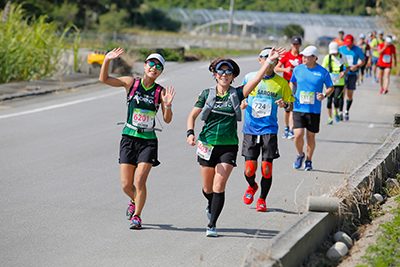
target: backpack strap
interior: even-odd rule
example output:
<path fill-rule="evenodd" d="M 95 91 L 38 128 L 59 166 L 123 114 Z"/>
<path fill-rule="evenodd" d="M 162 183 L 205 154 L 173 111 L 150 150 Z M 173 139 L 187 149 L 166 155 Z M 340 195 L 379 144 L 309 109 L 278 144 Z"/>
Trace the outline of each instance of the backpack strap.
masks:
<path fill-rule="evenodd" d="M 140 83 L 141 79 L 142 78 L 135 78 L 132 87 L 131 91 L 130 91 L 128 96 L 127 103 L 128 103 L 133 99 L 135 92 L 137 89 Z"/>
<path fill-rule="evenodd" d="M 163 86 L 162 88 L 159 84 L 156 89 L 155 96 L 155 102 L 156 108 L 160 103 L 161 101 L 160 100 L 161 90 L 162 92 Z"/>
<path fill-rule="evenodd" d="M 241 121 L 242 114 L 241 111 L 240 107 L 240 103 L 237 92 L 236 88 L 230 86 L 230 99 L 235 112 L 236 117 L 237 121 Z"/>
<path fill-rule="evenodd" d="M 216 102 L 216 86 L 209 88 L 209 93 L 201 113 L 200 115 L 200 119 L 204 121 L 206 121 Z"/>
<path fill-rule="evenodd" d="M 332 56 L 333 55 L 329 54 L 329 63 L 328 64 L 329 72 L 332 73 Z"/>

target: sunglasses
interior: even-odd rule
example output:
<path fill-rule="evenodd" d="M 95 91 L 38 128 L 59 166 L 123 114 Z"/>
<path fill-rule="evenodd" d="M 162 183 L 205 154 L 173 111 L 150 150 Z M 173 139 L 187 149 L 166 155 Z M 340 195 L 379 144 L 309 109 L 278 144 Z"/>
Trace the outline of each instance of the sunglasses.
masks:
<path fill-rule="evenodd" d="M 158 70 L 162 70 L 163 68 L 164 67 L 160 64 L 156 64 L 155 62 L 151 61 L 147 61 L 148 64 L 150 68 L 154 67 L 155 65 Z"/>
<path fill-rule="evenodd" d="M 217 70 L 216 73 L 220 76 L 222 76 L 224 73 L 228 76 L 230 76 L 234 73 L 230 70 Z"/>

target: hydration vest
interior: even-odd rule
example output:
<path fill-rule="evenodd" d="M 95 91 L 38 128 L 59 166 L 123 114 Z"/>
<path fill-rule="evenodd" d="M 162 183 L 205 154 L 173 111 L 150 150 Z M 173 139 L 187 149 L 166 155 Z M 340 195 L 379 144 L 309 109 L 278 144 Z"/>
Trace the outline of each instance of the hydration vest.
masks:
<path fill-rule="evenodd" d="M 236 121 L 241 121 L 242 114 L 241 111 L 240 106 L 240 102 L 238 97 L 236 88 L 230 86 L 229 93 L 229 97 L 235 112 L 235 114 L 228 113 L 219 111 L 213 110 L 213 108 L 216 102 L 216 85 L 215 87 L 211 87 L 204 106 L 200 115 L 200 119 L 204 121 L 205 121 L 209 118 L 210 112 L 216 113 L 229 116 L 236 116 Z"/>
<path fill-rule="evenodd" d="M 330 54 L 329 56 L 328 69 L 331 74 L 333 72 L 332 67 L 332 55 Z M 344 68 L 343 64 L 344 65 L 343 63 L 341 66 L 340 64 L 340 68 L 339 72 L 342 72 Z M 339 54 L 339 58 L 342 58 L 342 54 L 340 52 Z"/>
<path fill-rule="evenodd" d="M 127 98 L 127 106 L 133 100 L 131 99 L 136 99 L 137 103 L 139 103 L 139 99 L 138 98 L 134 96 L 137 89 L 138 89 L 141 79 L 142 78 L 135 78 L 134 81 L 132 88 Z M 131 129 L 135 130 L 140 133 L 141 132 L 143 132 L 162 131 L 162 129 L 154 128 L 156 127 L 143 129 L 132 125 L 127 122 L 126 121 L 125 126 Z M 154 103 L 155 107 L 155 111 L 156 113 L 158 109 L 160 104 L 160 96 L 162 88 L 159 84 L 157 87 L 155 93 L 155 99 Z"/>

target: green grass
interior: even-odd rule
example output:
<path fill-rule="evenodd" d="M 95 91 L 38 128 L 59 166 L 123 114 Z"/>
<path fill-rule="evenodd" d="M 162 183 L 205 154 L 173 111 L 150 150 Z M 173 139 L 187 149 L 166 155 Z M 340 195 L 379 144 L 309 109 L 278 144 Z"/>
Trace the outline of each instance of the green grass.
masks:
<path fill-rule="evenodd" d="M 367 267 L 365 266 L 383 267 L 400 266 L 400 194 L 395 200 L 397 203 L 397 207 L 393 208 L 390 212 L 395 214 L 395 218 L 393 220 L 380 225 L 378 229 L 382 232 L 382 235 L 378 237 L 375 244 L 368 247 L 366 251 L 366 255 L 362 256 L 366 263 L 366 265 L 359 265 L 356 267 Z"/>

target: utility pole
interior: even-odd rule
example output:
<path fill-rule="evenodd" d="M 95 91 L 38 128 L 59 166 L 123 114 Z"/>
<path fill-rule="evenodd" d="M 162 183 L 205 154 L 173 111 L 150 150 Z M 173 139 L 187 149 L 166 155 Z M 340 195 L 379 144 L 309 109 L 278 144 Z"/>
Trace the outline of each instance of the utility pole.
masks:
<path fill-rule="evenodd" d="M 231 34 L 232 32 L 232 28 L 233 14 L 234 4 L 234 0 L 230 0 L 229 18 L 228 29 L 228 34 Z"/>

